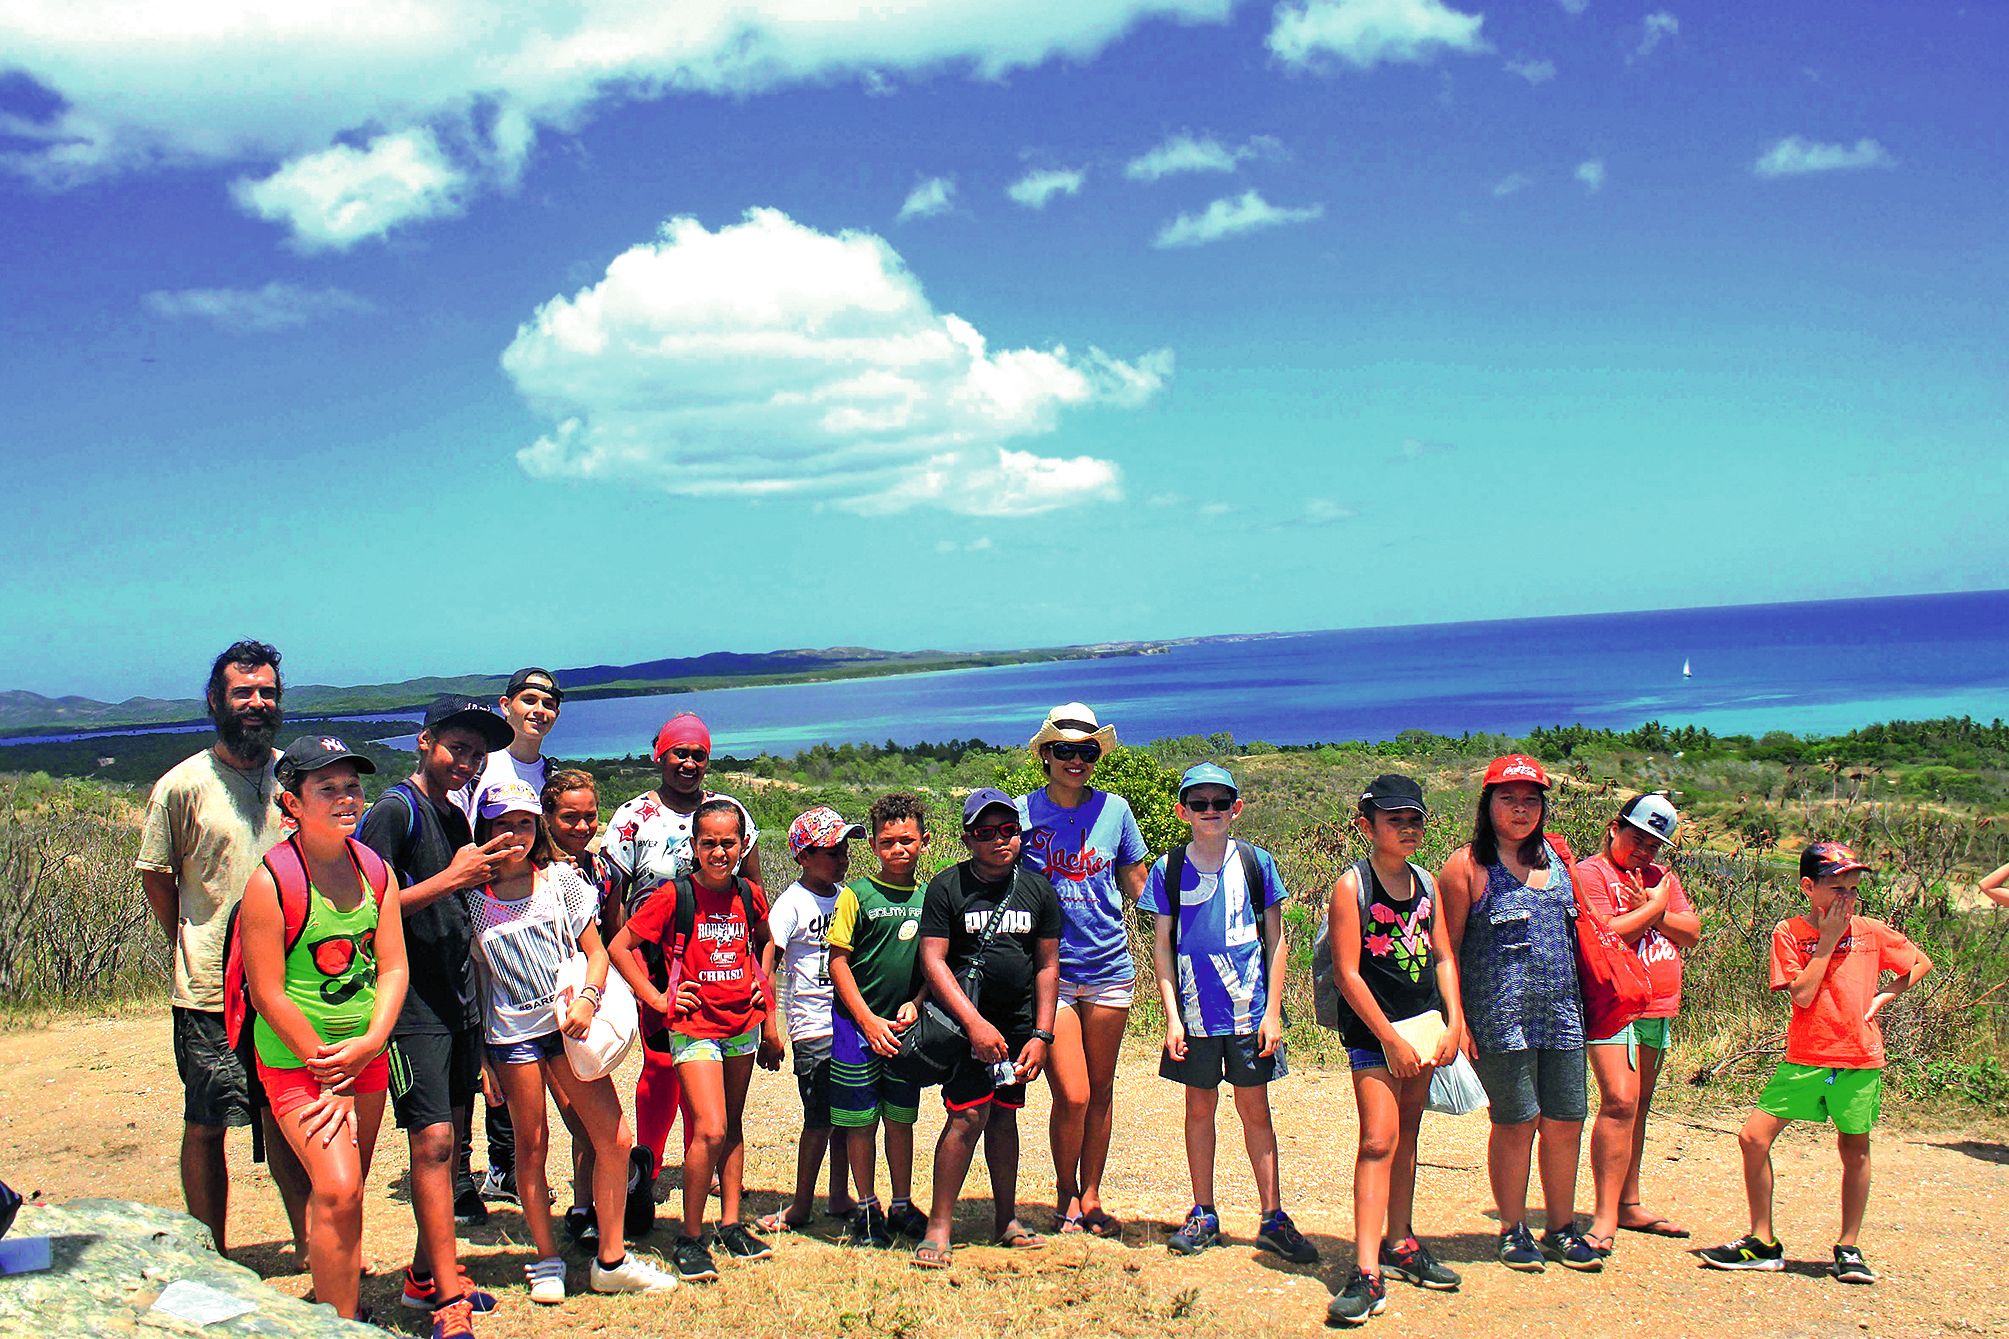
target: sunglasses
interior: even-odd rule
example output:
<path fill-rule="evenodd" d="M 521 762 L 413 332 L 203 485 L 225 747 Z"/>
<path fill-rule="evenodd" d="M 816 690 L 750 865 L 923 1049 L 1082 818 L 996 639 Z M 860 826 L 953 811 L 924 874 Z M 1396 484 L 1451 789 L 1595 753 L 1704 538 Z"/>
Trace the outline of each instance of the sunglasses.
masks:
<path fill-rule="evenodd" d="M 1190 799 L 1182 800 L 1181 804 L 1190 811 L 1196 813 L 1217 812 L 1224 813 L 1229 812 L 1237 801 L 1235 797 L 1218 797 L 1212 798 L 1197 797 Z"/>
<path fill-rule="evenodd" d="M 706 750 L 697 748 L 685 748 L 680 747 L 667 750 L 667 755 L 679 761 L 707 762 L 709 755 Z"/>
<path fill-rule="evenodd" d="M 1022 828 L 1015 821 L 996 824 L 980 825 L 965 830 L 968 837 L 979 842 L 987 842 L 995 840 L 1008 840 L 1021 834 Z"/>
<path fill-rule="evenodd" d="M 1063 760 L 1081 760 L 1091 762 L 1098 760 L 1102 754 L 1100 745 L 1092 741 L 1078 743 L 1066 742 L 1058 742 L 1047 745 L 1052 758 Z"/>

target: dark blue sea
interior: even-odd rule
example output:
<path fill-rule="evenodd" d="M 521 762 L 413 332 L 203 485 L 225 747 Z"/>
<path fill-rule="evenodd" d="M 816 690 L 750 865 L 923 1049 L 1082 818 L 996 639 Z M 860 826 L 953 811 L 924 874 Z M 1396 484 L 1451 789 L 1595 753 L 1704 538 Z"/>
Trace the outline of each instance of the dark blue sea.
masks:
<path fill-rule="evenodd" d="M 1967 715 L 1985 721 L 2009 716 L 2009 590 L 1984 593 L 1645 612 L 1209 639 L 1174 646 L 1160 654 L 568 703 L 549 743 L 559 758 L 644 754 L 666 715 L 689 708 L 706 718 L 721 754 L 789 753 L 821 743 L 909 743 L 971 737 L 1005 745 L 1024 742 L 1053 704 L 1082 699 L 1130 740 L 1227 732 L 1239 740 L 1290 743 L 1389 738 L 1403 731 L 1520 733 L 1556 723 L 1629 728 L 1649 720 L 1703 726 L 1719 734 L 1836 733 L 1879 721 Z"/>

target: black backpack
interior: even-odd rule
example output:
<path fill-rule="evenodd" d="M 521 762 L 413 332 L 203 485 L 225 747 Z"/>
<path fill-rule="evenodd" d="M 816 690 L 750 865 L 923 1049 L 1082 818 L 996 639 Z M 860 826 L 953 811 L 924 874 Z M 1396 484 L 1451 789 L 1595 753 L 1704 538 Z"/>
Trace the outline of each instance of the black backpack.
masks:
<path fill-rule="evenodd" d="M 1264 986 L 1267 990 L 1270 949 L 1266 929 L 1266 917 L 1258 905 L 1259 890 L 1263 887 L 1263 875 L 1253 850 L 1246 842 L 1235 841 L 1234 846 L 1242 867 L 1251 916 L 1256 928 L 1262 952 L 1261 959 Z M 1167 851 L 1165 884 L 1170 911 L 1167 916 L 1171 953 L 1176 974 L 1180 911 L 1180 891 L 1187 863 L 1187 845 L 1182 843 Z"/>

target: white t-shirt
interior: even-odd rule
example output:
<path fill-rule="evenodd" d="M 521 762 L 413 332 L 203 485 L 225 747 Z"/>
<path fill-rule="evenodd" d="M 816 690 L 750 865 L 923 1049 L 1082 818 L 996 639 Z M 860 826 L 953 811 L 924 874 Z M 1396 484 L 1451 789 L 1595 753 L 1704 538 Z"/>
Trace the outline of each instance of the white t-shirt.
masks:
<path fill-rule="evenodd" d="M 571 864 L 555 861 L 536 874 L 530 896 L 514 900 L 499 900 L 485 887 L 467 895 L 481 989 L 486 1042 L 501 1045 L 535 1038 L 558 1031 L 553 1005 L 557 995 L 557 974 L 562 964 L 579 953 L 578 938 L 597 918 L 597 894 Z"/>
<path fill-rule="evenodd" d="M 833 988 L 829 972 L 828 933 L 837 900 L 836 888 L 827 896 L 816 894 L 797 880 L 774 902 L 767 919 L 771 938 L 783 951 L 783 965 L 776 988 L 783 998 L 788 1032 L 791 1041 L 832 1036 Z"/>
<path fill-rule="evenodd" d="M 540 794 L 550 770 L 550 760 L 541 754 L 533 763 L 521 763 L 505 748 L 488 755 L 483 772 L 466 788 L 448 797 L 468 816 L 470 827 L 477 821 L 479 800 L 493 787 L 512 780 L 519 781 L 528 786 L 533 794 Z"/>
<path fill-rule="evenodd" d="M 602 835 L 601 856 L 609 889 L 631 915 L 646 896 L 694 867 L 691 837 L 696 812 L 680 813 L 664 805 L 653 789 L 624 803 L 613 813 Z M 704 800 L 727 799 L 741 809 L 747 834 L 746 849 L 750 851 L 758 840 L 758 831 L 746 806 L 732 797 L 706 791 Z"/>

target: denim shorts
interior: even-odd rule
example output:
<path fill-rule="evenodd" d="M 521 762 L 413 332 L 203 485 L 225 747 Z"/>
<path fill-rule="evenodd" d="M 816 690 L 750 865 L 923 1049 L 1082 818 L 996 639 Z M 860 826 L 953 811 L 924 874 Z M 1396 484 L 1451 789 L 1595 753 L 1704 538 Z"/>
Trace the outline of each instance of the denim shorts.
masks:
<path fill-rule="evenodd" d="M 562 1034 L 556 1030 L 536 1037 L 505 1043 L 488 1043 L 485 1048 L 488 1060 L 494 1065 L 535 1063 L 562 1055 L 564 1051 Z"/>
<path fill-rule="evenodd" d="M 1474 1067 L 1489 1100 L 1489 1116 L 1494 1125 L 1521 1124 L 1540 1117 L 1563 1122 L 1582 1122 L 1588 1115 L 1587 1059 L 1584 1047 L 1551 1049 L 1543 1048 L 1501 1052 L 1480 1052 Z"/>
<path fill-rule="evenodd" d="M 1358 1071 L 1388 1067 L 1384 1052 L 1377 1048 L 1364 1048 L 1347 1046 L 1347 1057 L 1351 1071 Z"/>

